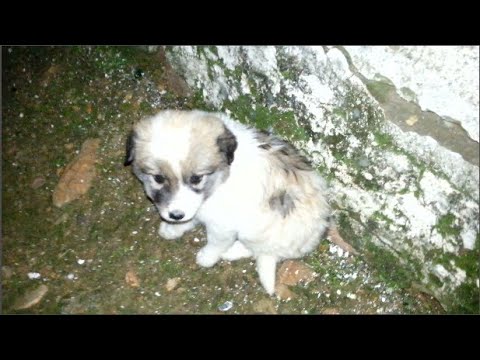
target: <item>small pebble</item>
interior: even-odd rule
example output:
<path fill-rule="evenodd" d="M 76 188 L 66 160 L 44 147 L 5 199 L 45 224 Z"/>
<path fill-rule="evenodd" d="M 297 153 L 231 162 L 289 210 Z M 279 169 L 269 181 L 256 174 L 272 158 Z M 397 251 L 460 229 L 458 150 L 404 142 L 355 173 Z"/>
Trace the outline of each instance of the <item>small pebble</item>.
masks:
<path fill-rule="evenodd" d="M 176 277 L 178 278 L 174 278 L 168 279 L 168 280 L 165 286 L 166 290 L 169 292 L 175 289 L 178 285 L 180 281 L 180 278 Z"/>
<path fill-rule="evenodd" d="M 37 189 L 44 185 L 46 181 L 45 180 L 43 177 L 38 177 L 36 178 L 35 178 L 30 186 L 34 189 Z"/>
<path fill-rule="evenodd" d="M 225 312 L 229 310 L 233 307 L 233 303 L 230 301 L 226 301 L 226 302 L 219 306 L 218 309 L 220 311 Z"/>

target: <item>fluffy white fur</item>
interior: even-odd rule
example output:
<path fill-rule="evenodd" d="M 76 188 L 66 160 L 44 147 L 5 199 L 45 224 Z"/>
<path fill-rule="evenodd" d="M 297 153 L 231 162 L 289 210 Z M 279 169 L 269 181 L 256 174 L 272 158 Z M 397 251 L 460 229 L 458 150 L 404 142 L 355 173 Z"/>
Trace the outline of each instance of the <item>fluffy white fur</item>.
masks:
<path fill-rule="evenodd" d="M 144 163 L 158 160 L 168 163 L 177 178 L 182 180 L 184 161 L 190 152 L 192 143 L 200 143 L 209 136 L 208 127 L 203 135 L 191 132 L 193 124 L 199 125 L 204 117 L 217 117 L 235 137 L 237 144 L 233 161 L 229 166 L 228 177 L 216 180 L 210 195 L 205 199 L 180 181 L 178 189 L 172 196 L 167 207 L 157 206 L 163 219 L 167 219 L 171 211 L 182 211 L 185 215 L 184 222 L 176 223 L 162 222 L 159 229 L 159 235 L 166 239 L 178 238 L 198 224 L 206 225 L 207 243 L 198 253 L 196 260 L 200 266 L 211 267 L 221 259 L 230 261 L 246 257 L 255 257 L 260 281 L 267 293 L 273 294 L 275 290 L 276 263 L 284 259 L 300 257 L 315 249 L 328 225 L 329 208 L 325 198 L 325 188 L 323 180 L 315 171 L 292 168 L 288 170 L 289 153 L 284 157 L 275 156 L 274 152 L 282 146 L 282 142 L 274 141 L 267 146 L 261 146 L 264 140 L 273 139 L 265 135 L 263 140 L 257 131 L 218 113 L 163 111 L 154 117 L 143 121 L 141 125 L 136 127 L 137 137 L 144 143 L 140 159 L 135 158 L 135 162 Z M 142 179 L 147 191 L 162 187 L 146 174 Z M 287 194 L 291 204 L 283 204 L 283 197 L 276 206 L 272 200 L 278 192 Z M 219 150 L 209 145 L 197 150 L 207 153 Z M 201 181 L 206 181 L 210 175 L 205 174 Z M 195 168 L 202 172 L 202 163 Z M 139 155 L 136 144 L 135 157 Z"/>

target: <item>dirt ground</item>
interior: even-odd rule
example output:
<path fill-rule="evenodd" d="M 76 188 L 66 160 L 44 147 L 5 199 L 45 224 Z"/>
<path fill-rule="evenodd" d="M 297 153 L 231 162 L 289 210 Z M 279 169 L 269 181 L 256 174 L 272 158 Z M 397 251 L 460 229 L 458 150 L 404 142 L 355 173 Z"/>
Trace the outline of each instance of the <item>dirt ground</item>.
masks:
<path fill-rule="evenodd" d="M 392 278 L 386 278 L 360 256 L 353 257 L 325 239 L 314 253 L 301 260 L 317 274 L 312 282 L 288 286 L 286 299 L 268 296 L 259 283 L 253 261 L 249 259 L 220 263 L 209 269 L 200 268 L 195 262 L 195 254 L 205 242 L 205 232 L 200 228 L 176 241 L 164 240 L 156 233 L 161 220 L 129 168 L 123 166 L 126 137 L 134 121 L 165 108 L 191 109 L 204 106 L 166 62 L 163 52 L 150 53 L 138 47 L 2 47 L 2 312 L 10 314 L 352 314 L 443 314 L 443 309 L 434 298 L 414 288 L 402 288 Z M 52 195 L 66 166 L 75 158 L 86 139 L 100 138 L 100 145 L 96 153 L 96 174 L 88 191 L 78 199 L 58 208 L 52 203 Z"/>

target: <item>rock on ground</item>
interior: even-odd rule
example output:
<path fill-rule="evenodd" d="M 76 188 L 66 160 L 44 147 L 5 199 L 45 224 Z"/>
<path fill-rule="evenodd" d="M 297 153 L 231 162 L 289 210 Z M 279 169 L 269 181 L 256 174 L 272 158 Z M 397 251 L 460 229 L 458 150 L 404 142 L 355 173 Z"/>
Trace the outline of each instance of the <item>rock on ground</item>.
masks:
<path fill-rule="evenodd" d="M 13 308 L 14 310 L 18 310 L 27 309 L 37 304 L 41 301 L 48 291 L 48 287 L 43 284 L 36 288 L 26 293 L 22 296 L 14 303 Z"/>
<path fill-rule="evenodd" d="M 72 201 L 77 199 L 86 193 L 89 189 L 96 174 L 95 168 L 96 156 L 96 152 L 100 144 L 100 139 L 87 139 L 84 143 L 80 152 L 76 158 L 65 168 L 59 182 L 53 192 L 53 202 L 55 206 L 60 207 Z"/>

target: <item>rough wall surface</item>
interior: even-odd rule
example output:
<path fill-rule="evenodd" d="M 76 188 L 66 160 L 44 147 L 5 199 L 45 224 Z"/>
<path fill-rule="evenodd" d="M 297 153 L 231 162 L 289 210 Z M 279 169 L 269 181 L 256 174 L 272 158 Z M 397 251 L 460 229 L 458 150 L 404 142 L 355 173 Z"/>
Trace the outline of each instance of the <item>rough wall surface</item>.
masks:
<path fill-rule="evenodd" d="M 478 72 L 479 66 L 478 47 L 442 48 L 418 47 L 251 47 L 167 47 L 167 58 L 196 94 L 200 108 L 226 112 L 238 120 L 265 129 L 271 129 L 303 150 L 330 184 L 330 197 L 339 229 L 345 239 L 401 286 L 417 286 L 435 295 L 447 310 L 454 312 L 478 312 L 479 286 L 479 235 Z"/>

